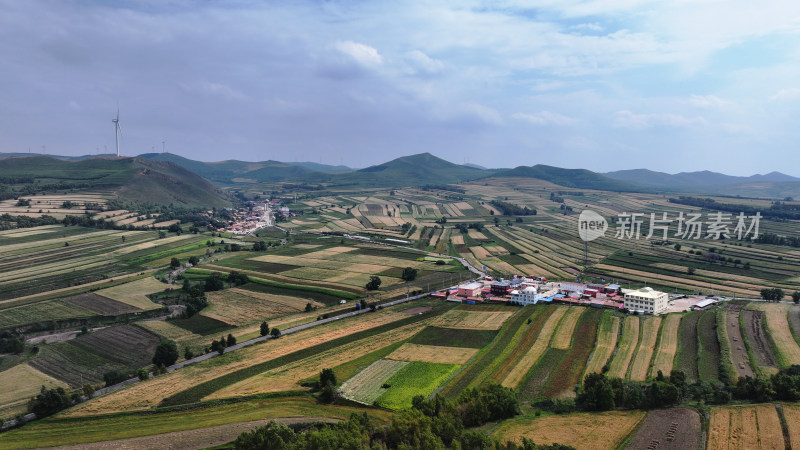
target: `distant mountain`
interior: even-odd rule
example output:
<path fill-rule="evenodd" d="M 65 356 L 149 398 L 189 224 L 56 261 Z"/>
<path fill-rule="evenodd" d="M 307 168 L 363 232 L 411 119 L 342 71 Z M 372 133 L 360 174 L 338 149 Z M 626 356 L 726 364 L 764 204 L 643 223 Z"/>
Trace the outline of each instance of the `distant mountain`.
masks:
<path fill-rule="evenodd" d="M 466 163 L 462 166 L 469 167 L 484 170 L 488 170 L 487 168 L 476 164 L 468 163 Z"/>
<path fill-rule="evenodd" d="M 592 189 L 616 191 L 641 191 L 642 188 L 633 184 L 618 180 L 613 179 L 597 173 L 584 169 L 567 169 L 544 165 L 539 164 L 534 166 L 520 166 L 513 169 L 502 171 L 492 176 L 497 177 L 520 177 L 541 179 L 561 186 L 568 187 L 586 189 Z"/>
<path fill-rule="evenodd" d="M 626 182 L 643 186 L 650 186 L 662 188 L 693 189 L 702 186 L 722 186 L 756 182 L 798 182 L 800 178 L 794 177 L 777 172 L 772 172 L 765 175 L 755 175 L 747 177 L 728 175 L 709 171 L 683 172 L 676 174 L 671 174 L 643 169 L 635 169 L 631 170 L 623 170 L 605 173 L 607 177 Z"/>
<path fill-rule="evenodd" d="M 166 204 L 172 203 L 179 206 L 198 207 L 228 206 L 231 202 L 227 195 L 206 180 L 176 163 L 165 161 L 155 161 L 144 158 L 126 158 L 106 157 L 82 159 L 75 161 L 70 161 L 44 156 L 14 157 L 0 160 L 0 179 L 10 180 L 9 184 L 45 185 L 50 184 L 58 184 L 75 189 L 106 189 L 112 191 L 122 200 Z"/>
<path fill-rule="evenodd" d="M 419 186 L 429 184 L 450 184 L 482 178 L 494 172 L 455 164 L 444 160 L 429 153 L 423 153 L 415 155 L 404 156 L 382 164 L 372 166 L 352 172 L 332 176 L 328 181 L 335 184 L 357 184 L 379 186 Z"/>
<path fill-rule="evenodd" d="M 303 177 L 313 172 L 312 170 L 299 165 L 274 161 L 252 162 L 233 160 L 228 160 L 217 162 L 205 162 L 193 160 L 169 153 L 150 153 L 140 155 L 140 157 L 158 161 L 168 161 L 173 162 L 213 182 L 227 185 L 239 182 L 275 182 Z"/>
<path fill-rule="evenodd" d="M 317 163 L 311 162 L 286 162 L 286 164 L 303 167 L 312 171 L 336 173 L 337 172 L 349 172 L 355 170 L 351 168 L 343 165 L 336 165 L 336 166 Z"/>

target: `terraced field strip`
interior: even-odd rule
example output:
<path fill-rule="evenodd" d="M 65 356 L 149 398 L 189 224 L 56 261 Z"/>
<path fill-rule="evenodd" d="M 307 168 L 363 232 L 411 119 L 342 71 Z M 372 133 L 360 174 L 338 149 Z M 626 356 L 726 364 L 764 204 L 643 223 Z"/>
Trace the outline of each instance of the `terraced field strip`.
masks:
<path fill-rule="evenodd" d="M 621 320 L 618 316 L 613 316 L 609 313 L 605 313 L 602 318 L 599 326 L 597 342 L 586 369 L 586 374 L 595 373 L 601 373 L 603 368 L 608 362 L 616 347 Z"/>
<path fill-rule="evenodd" d="M 104 289 L 94 292 L 97 294 L 138 308 L 142 310 L 151 310 L 160 308 L 161 306 L 151 301 L 146 295 L 161 292 L 170 288 L 167 284 L 161 282 L 151 277 L 142 279 L 109 288 Z"/>
<path fill-rule="evenodd" d="M 625 320 L 622 333 L 622 338 L 620 342 L 619 348 L 615 356 L 613 357 L 609 366 L 608 377 L 626 378 L 630 362 L 639 339 L 639 328 L 640 322 L 638 317 L 628 316 Z"/>
<path fill-rule="evenodd" d="M 8 328 L 45 321 L 52 320 L 79 318 L 88 318 L 96 315 L 96 312 L 59 300 L 50 300 L 0 310 L 0 329 Z"/>
<path fill-rule="evenodd" d="M 566 350 L 570 347 L 577 322 L 586 309 L 582 307 L 570 306 L 560 323 L 556 332 L 551 341 L 551 347 L 558 349 Z"/>
<path fill-rule="evenodd" d="M 629 378 L 635 381 L 645 381 L 650 368 L 650 364 L 658 337 L 662 319 L 659 317 L 653 317 L 644 320 L 644 323 L 641 328 L 641 337 L 632 361 Z"/>
<path fill-rule="evenodd" d="M 800 364 L 800 347 L 794 337 L 789 326 L 787 312 L 793 306 L 789 305 L 769 303 L 752 303 L 754 309 L 758 309 L 764 311 L 766 315 L 766 322 L 769 334 L 776 347 L 778 362 L 781 367 L 787 367 L 791 365 Z"/>
<path fill-rule="evenodd" d="M 501 385 L 514 389 L 519 385 L 549 346 L 553 335 L 559 323 L 567 312 L 567 307 L 550 308 L 550 313 L 539 315 L 528 333 L 535 338 L 532 344 L 519 347 L 524 352 L 522 356 L 501 381 Z M 539 328 L 538 332 L 535 328 Z"/>
<path fill-rule="evenodd" d="M 665 375 L 669 374 L 673 368 L 673 365 L 678 345 L 678 331 L 682 316 L 679 314 L 668 314 L 665 319 L 662 326 L 657 349 L 653 362 L 653 366 L 650 372 L 650 376 L 655 377 L 659 370 Z"/>
<path fill-rule="evenodd" d="M 424 345 L 405 343 L 385 358 L 389 359 L 403 361 L 417 361 L 438 363 L 455 364 L 463 365 L 473 357 L 478 351 L 478 349 Z"/>
<path fill-rule="evenodd" d="M 770 404 L 763 404 L 759 405 L 752 405 L 716 407 L 711 410 L 707 446 L 707 450 L 738 449 L 782 449 L 786 448 L 779 416 L 774 405 Z"/>
<path fill-rule="evenodd" d="M 513 419 L 506 421 L 499 425 L 491 435 L 501 441 L 512 441 L 520 445 L 524 437 L 538 443 L 551 443 L 555 442 L 573 447 L 577 449 L 615 449 L 619 447 L 628 435 L 632 432 L 645 416 L 643 411 L 612 411 L 599 413 L 576 413 L 565 415 L 555 415 L 546 417 Z"/>

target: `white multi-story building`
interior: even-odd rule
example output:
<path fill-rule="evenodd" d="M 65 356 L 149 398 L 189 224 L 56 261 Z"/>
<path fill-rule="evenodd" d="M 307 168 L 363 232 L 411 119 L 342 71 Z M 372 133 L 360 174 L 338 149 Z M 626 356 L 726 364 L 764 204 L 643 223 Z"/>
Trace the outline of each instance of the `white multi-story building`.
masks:
<path fill-rule="evenodd" d="M 532 305 L 537 303 L 542 297 L 537 288 L 533 287 L 526 287 L 525 289 L 512 291 L 511 300 L 509 301 L 513 304 L 526 305 Z"/>
<path fill-rule="evenodd" d="M 656 291 L 650 287 L 645 287 L 638 290 L 627 292 L 624 296 L 624 307 L 629 310 L 634 311 L 642 311 L 651 314 L 658 314 L 664 311 L 668 308 L 668 294 L 663 292 Z"/>

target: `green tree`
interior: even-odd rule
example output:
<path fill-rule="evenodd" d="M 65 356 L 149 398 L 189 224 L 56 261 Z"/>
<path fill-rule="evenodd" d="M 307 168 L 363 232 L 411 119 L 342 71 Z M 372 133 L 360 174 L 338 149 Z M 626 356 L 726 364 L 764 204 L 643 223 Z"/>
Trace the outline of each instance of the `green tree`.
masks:
<path fill-rule="evenodd" d="M 236 345 L 236 339 L 233 335 L 229 333 L 228 337 L 227 335 L 226 347 L 230 347 L 231 346 Z"/>
<path fill-rule="evenodd" d="M 262 336 L 267 336 L 265 335 L 269 334 L 269 327 L 266 321 L 265 321 L 261 323 L 260 328 L 260 335 Z"/>
<path fill-rule="evenodd" d="M 276 326 L 274 329 L 273 327 L 270 333 L 273 338 L 278 338 L 281 336 L 281 332 Z"/>
<path fill-rule="evenodd" d="M 188 262 L 193 266 L 196 266 L 199 262 L 199 258 L 196 256 L 191 256 L 188 258 Z"/>
<path fill-rule="evenodd" d="M 796 291 L 792 293 L 791 296 L 795 304 L 800 304 L 800 291 Z"/>
<path fill-rule="evenodd" d="M 177 346 L 174 341 L 162 339 L 158 346 L 156 347 L 155 354 L 152 359 L 152 363 L 156 365 L 162 364 L 165 366 L 169 366 L 175 363 L 179 357 L 179 354 Z"/>
<path fill-rule="evenodd" d="M 144 368 L 140 368 L 137 372 L 137 377 L 142 381 L 149 379 L 149 372 L 148 370 Z"/>
<path fill-rule="evenodd" d="M 380 277 L 374 275 L 370 277 L 370 281 L 365 286 L 367 290 L 371 291 L 378 290 L 382 282 L 380 278 Z"/>
<path fill-rule="evenodd" d="M 267 425 L 258 428 L 252 431 L 243 433 L 235 440 L 234 445 L 235 449 L 240 450 L 280 450 L 293 448 L 298 439 L 298 435 L 293 430 L 287 426 L 271 420 Z"/>
<path fill-rule="evenodd" d="M 606 411 L 615 408 L 615 398 L 614 391 L 611 384 L 604 374 L 591 373 L 587 375 L 584 379 L 583 389 L 578 394 L 576 401 L 580 408 L 589 411 Z"/>
<path fill-rule="evenodd" d="M 178 258 L 174 257 L 171 259 L 170 266 L 173 269 L 175 269 L 181 266 L 181 264 Z"/>
<path fill-rule="evenodd" d="M 62 387 L 55 388 L 49 390 L 42 386 L 40 393 L 31 400 L 29 407 L 30 412 L 34 412 L 39 419 L 53 414 L 70 406 L 72 402 L 69 396 Z"/>
<path fill-rule="evenodd" d="M 222 277 L 220 274 L 215 272 L 208 276 L 205 281 L 204 289 L 206 292 L 217 291 L 224 289 L 224 282 Z"/>
<path fill-rule="evenodd" d="M 189 347 L 185 347 L 184 354 L 184 358 L 187 360 L 189 360 L 193 358 L 194 357 L 194 353 L 192 351 Z"/>
<path fill-rule="evenodd" d="M 320 385 L 323 386 L 329 383 L 333 385 L 337 385 L 337 379 L 333 369 L 329 368 L 323 368 L 320 374 Z"/>
<path fill-rule="evenodd" d="M 418 274 L 418 270 L 414 268 L 410 267 L 407 267 L 403 269 L 403 271 L 401 277 L 403 280 L 408 282 L 412 281 L 416 279 Z"/>
<path fill-rule="evenodd" d="M 674 248 L 676 251 L 680 251 L 682 246 L 681 245 L 680 243 L 676 243 L 674 246 Z"/>

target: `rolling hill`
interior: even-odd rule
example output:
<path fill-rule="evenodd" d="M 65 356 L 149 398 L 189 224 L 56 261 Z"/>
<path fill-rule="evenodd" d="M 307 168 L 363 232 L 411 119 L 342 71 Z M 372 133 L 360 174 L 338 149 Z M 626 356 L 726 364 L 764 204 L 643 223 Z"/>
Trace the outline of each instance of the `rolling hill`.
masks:
<path fill-rule="evenodd" d="M 600 174 L 584 169 L 567 169 L 544 165 L 540 165 L 531 166 L 521 166 L 495 174 L 494 177 L 520 177 L 541 179 L 561 186 L 574 188 L 606 190 L 622 192 L 649 190 L 624 181 L 616 180 Z"/>
<path fill-rule="evenodd" d="M 57 189 L 94 190 L 99 189 L 113 191 L 124 201 L 149 202 L 189 207 L 222 207 L 230 204 L 229 198 L 209 182 L 191 171 L 175 163 L 166 161 L 155 161 L 143 158 L 95 158 L 70 161 L 43 156 L 7 158 L 0 161 L 0 180 L 5 180 L 12 185 L 25 185 L 32 186 L 41 185 L 61 186 Z"/>
<path fill-rule="evenodd" d="M 800 182 L 800 178 L 793 177 L 779 172 L 774 171 L 764 175 L 758 174 L 747 177 L 741 176 L 733 176 L 710 171 L 683 172 L 675 174 L 671 174 L 644 169 L 634 169 L 610 172 L 603 174 L 607 177 L 634 184 L 645 186 L 651 186 L 663 188 L 690 189 L 700 186 L 722 186 L 749 183 L 769 183 Z"/>
<path fill-rule="evenodd" d="M 491 170 L 484 170 L 452 163 L 437 157 L 429 153 L 423 153 L 401 157 L 388 162 L 347 173 L 332 175 L 328 181 L 335 184 L 350 184 L 392 187 L 409 186 L 419 186 L 429 184 L 451 184 L 483 178 L 497 171 Z"/>

